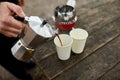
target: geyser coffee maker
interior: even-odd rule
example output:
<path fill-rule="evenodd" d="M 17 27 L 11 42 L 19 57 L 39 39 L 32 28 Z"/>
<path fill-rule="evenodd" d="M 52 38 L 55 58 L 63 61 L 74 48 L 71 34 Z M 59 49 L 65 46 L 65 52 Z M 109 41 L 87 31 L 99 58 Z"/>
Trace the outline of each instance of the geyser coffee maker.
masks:
<path fill-rule="evenodd" d="M 28 29 L 27 33 L 24 34 L 24 27 L 22 32 L 22 34 L 21 32 L 20 38 L 16 43 L 11 49 L 13 56 L 19 60 L 25 61 L 29 59 L 33 56 L 33 52 L 36 48 L 38 45 L 42 44 L 45 40 L 46 39 L 53 37 L 57 32 L 58 34 L 58 31 L 55 27 L 50 25 L 51 24 L 48 24 L 46 20 L 43 19 L 36 16 L 29 16 L 31 17 L 26 17 L 23 19 L 18 17 L 17 19 L 21 19 L 23 22 L 24 23 L 29 25 L 29 31 Z"/>

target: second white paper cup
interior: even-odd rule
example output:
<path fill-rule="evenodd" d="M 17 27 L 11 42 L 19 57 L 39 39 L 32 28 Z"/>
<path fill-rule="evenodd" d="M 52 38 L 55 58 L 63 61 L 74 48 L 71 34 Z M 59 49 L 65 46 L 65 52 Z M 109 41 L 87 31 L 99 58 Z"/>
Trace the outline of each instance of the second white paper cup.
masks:
<path fill-rule="evenodd" d="M 72 51 L 77 54 L 79 54 L 83 52 L 85 46 L 86 40 L 88 36 L 88 32 L 86 30 L 79 28 L 75 28 L 77 29 L 72 29 L 70 32 L 70 36 L 73 38 Z"/>
<path fill-rule="evenodd" d="M 73 41 L 73 40 L 69 35 L 65 34 L 60 34 L 59 36 L 61 40 L 63 45 L 61 47 L 61 44 L 57 36 L 54 38 L 54 42 L 56 46 L 57 54 L 59 59 L 62 60 L 66 60 L 70 58 L 71 53 L 71 49 Z"/>

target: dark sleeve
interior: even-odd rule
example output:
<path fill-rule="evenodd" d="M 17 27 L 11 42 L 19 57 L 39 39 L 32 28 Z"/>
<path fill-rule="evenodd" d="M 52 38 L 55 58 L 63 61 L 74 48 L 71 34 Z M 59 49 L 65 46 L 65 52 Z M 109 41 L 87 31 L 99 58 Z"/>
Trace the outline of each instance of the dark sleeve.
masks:
<path fill-rule="evenodd" d="M 0 0 L 0 2 L 5 2 L 5 1 L 13 3 L 18 4 L 18 0 Z"/>

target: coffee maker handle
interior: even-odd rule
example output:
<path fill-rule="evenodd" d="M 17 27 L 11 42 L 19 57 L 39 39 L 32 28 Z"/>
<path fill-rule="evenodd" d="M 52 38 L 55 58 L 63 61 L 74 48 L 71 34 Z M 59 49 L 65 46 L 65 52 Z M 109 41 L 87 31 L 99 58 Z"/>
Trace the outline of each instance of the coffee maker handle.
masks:
<path fill-rule="evenodd" d="M 28 22 L 24 19 L 26 18 L 22 18 L 18 16 L 14 16 L 15 19 L 22 22 L 22 28 L 21 35 L 20 33 L 18 37 L 21 38 L 23 38 L 25 35 L 24 31 L 25 33 L 25 26 Z"/>

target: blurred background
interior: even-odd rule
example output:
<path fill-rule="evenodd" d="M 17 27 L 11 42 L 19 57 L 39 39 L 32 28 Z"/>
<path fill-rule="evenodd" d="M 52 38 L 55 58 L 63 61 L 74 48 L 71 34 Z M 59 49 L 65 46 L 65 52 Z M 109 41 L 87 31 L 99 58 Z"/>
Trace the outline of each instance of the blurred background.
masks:
<path fill-rule="evenodd" d="M 66 0 L 25 0 L 25 6 L 23 7 L 24 11 L 27 15 L 28 16 L 38 16 L 43 18 L 47 18 L 47 19 L 52 17 L 54 12 L 54 10 L 57 5 L 64 4 L 68 1 Z"/>

